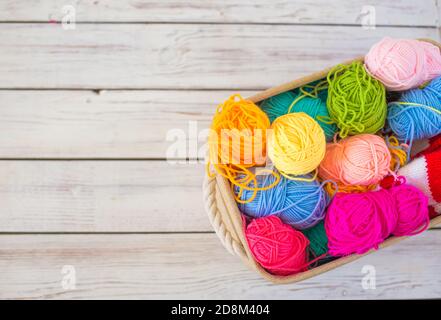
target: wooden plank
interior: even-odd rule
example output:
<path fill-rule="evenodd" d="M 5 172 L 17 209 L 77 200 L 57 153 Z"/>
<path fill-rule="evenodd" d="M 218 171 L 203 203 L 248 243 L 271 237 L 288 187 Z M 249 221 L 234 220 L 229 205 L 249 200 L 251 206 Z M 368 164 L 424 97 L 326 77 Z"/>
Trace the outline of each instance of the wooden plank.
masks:
<path fill-rule="evenodd" d="M 188 24 L 79 24 L 75 30 L 63 30 L 60 25 L 38 24 L 4 24 L 0 29 L 0 88 L 73 88 L 110 89 L 114 88 L 165 89 L 262 89 L 274 86 L 360 55 L 366 53 L 371 45 L 385 36 L 417 38 L 422 37 L 438 39 L 437 28 L 399 28 L 379 27 L 374 30 L 365 30 L 360 27 L 271 25 L 222 25 Z"/>
<path fill-rule="evenodd" d="M 0 90 L 0 159 L 170 159 L 203 158 L 205 154 L 204 149 L 206 130 L 209 126 L 217 104 L 226 99 L 234 91 L 200 90 L 162 90 L 102 91 L 98 93 L 87 90 L 72 91 L 58 90 Z M 427 145 L 423 140 L 414 142 L 415 153 Z M 237 91 L 244 97 L 255 95 L 257 91 Z"/>
<path fill-rule="evenodd" d="M 204 164 L 174 164 L 163 161 L 0 161 L 0 232 L 116 232 L 174 232 L 213 231 L 203 207 L 202 190 L 202 183 L 204 172 Z"/>
<path fill-rule="evenodd" d="M 223 91 L 107 91 L 100 94 L 90 91 L 16 91 L 0 91 L 0 158 L 156 158 L 163 159 L 169 156 L 177 158 L 197 158 L 205 142 L 203 132 L 209 125 L 217 104 L 226 99 L 233 92 Z M 197 148 L 190 148 L 190 141 L 198 138 L 197 134 L 201 134 Z M 242 96 L 251 96 L 257 92 L 241 91 Z M 178 139 L 182 140 L 182 145 L 177 145 Z M 184 155 L 177 151 L 183 149 Z"/>
<path fill-rule="evenodd" d="M 163 161 L 0 161 L 0 232 L 174 232 L 211 231 L 212 229 L 203 207 L 202 194 L 202 177 L 204 173 L 203 165 L 190 164 L 186 165 L 173 165 Z"/>
<path fill-rule="evenodd" d="M 441 260 L 441 243 L 440 230 L 435 230 L 406 240 L 401 243 L 365 257 L 355 262 L 303 282 L 283 286 L 271 284 L 259 278 L 257 274 L 247 269 L 237 258 L 230 255 L 223 249 L 214 234 L 97 235 L 0 235 L 0 298 L 5 299 L 17 298 L 54 299 L 66 298 L 83 299 L 95 298 L 192 299 L 341 299 L 406 298 L 437 298 L 441 296 L 441 277 L 439 271 Z M 368 265 L 375 268 L 375 289 L 362 289 L 363 267 Z M 66 284 L 72 285 L 72 269 L 75 273 L 75 289 L 70 291 Z"/>
<path fill-rule="evenodd" d="M 28 1 L 4 0 L 0 4 L 0 21 L 35 21 L 46 22 L 50 20 L 61 21 L 66 12 L 62 8 L 67 5 L 73 5 L 77 22 L 196 22 L 219 23 L 281 23 L 292 24 L 296 23 L 309 24 L 321 23 L 330 24 L 359 24 L 364 13 L 370 10 L 375 10 L 376 23 L 380 25 L 397 25 L 420 26 L 434 25 L 436 20 L 435 0 L 390 0 L 386 1 L 374 0 L 367 2 L 363 0 L 347 1 L 340 0 L 333 1 L 331 6 L 326 0 L 306 0 L 296 1 L 280 0 L 269 3 L 263 0 L 214 0 L 210 1 L 198 0 L 189 1 L 171 0 L 151 0 L 129 1 L 107 0 L 65 1 L 53 0 L 34 0 L 31 7 Z"/>

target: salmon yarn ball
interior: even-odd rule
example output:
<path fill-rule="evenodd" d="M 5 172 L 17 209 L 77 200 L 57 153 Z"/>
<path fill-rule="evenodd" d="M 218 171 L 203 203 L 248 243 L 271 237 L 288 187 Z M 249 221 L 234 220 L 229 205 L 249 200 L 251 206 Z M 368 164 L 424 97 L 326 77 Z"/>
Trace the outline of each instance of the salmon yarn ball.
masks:
<path fill-rule="evenodd" d="M 380 182 L 384 177 L 390 173 L 391 154 L 383 138 L 376 135 L 368 134 L 362 134 L 345 138 L 338 142 L 328 144 L 326 150 L 326 155 L 319 167 L 318 175 L 324 180 L 331 180 L 344 185 L 353 185 L 368 186 Z"/>

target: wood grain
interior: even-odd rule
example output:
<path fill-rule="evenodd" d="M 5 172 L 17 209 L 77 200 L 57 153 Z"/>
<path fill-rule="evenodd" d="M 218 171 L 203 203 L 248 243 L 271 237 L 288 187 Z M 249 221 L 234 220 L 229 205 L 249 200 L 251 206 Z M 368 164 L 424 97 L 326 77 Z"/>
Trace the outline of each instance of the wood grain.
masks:
<path fill-rule="evenodd" d="M 221 246 L 214 234 L 98 235 L 0 235 L 0 299 L 16 298 L 49 299 L 72 298 L 79 299 L 96 298 L 199 299 L 316 299 L 357 298 L 362 299 L 385 298 L 435 298 L 441 295 L 441 279 L 437 276 L 441 259 L 441 230 L 431 231 L 362 258 L 355 262 L 311 279 L 291 285 L 273 285 L 259 278 L 257 274 L 249 270 L 235 257 L 229 255 Z M 361 283 L 363 277 L 362 268 L 366 265 L 374 266 L 376 274 L 376 290 L 363 290 Z M 76 281 L 76 290 L 65 290 L 61 285 L 63 277 L 61 270 L 66 265 L 75 267 Z"/>
<path fill-rule="evenodd" d="M 195 164 L 181 165 L 169 164 L 164 161 L 0 161 L 0 232 L 179 232 L 208 231 L 212 230 L 204 210 L 201 191 L 204 166 Z"/>
<path fill-rule="evenodd" d="M 154 24 L 79 24 L 75 30 L 63 30 L 60 25 L 38 24 L 4 24 L 0 29 L 0 88 L 67 89 L 100 89 L 124 89 L 128 88 L 149 89 L 265 89 L 300 77 L 366 53 L 372 44 L 385 36 L 438 39 L 437 28 L 399 28 L 379 27 L 374 30 L 365 30 L 360 27 L 319 26 L 255 25 Z"/>
<path fill-rule="evenodd" d="M 0 232 L 36 232 L 40 233 L 51 232 L 199 232 L 213 231 L 203 207 L 202 193 L 203 164 L 175 164 L 162 161 L 74 161 L 53 160 L 49 161 L 30 161 L 2 160 L 0 164 Z"/>
<path fill-rule="evenodd" d="M 236 90 L 247 96 L 365 53 L 372 44 L 384 36 L 439 39 L 440 1 L 426 0 L 366 1 L 278 0 L 271 2 L 260 0 L 215 0 L 211 1 L 155 0 L 120 1 L 114 0 L 32 0 L 2 0 L 0 6 L 0 209 L 0 299 L 44 298 L 177 298 L 279 299 L 302 298 L 440 298 L 441 229 L 432 230 L 333 271 L 294 285 L 276 286 L 261 279 L 234 257 L 228 255 L 214 234 L 203 209 L 201 187 L 204 170 L 202 164 L 170 164 L 163 160 L 172 141 L 166 141 L 171 129 L 182 133 L 188 148 L 189 123 L 197 122 L 199 131 L 207 127 L 216 104 Z M 75 30 L 64 30 L 61 25 L 47 22 L 61 21 L 65 4 L 73 5 L 78 23 Z M 362 290 L 362 266 L 374 265 L 377 271 L 377 290 Z M 72 264 L 77 273 L 77 288 L 71 292 L 62 288 L 62 268 Z M 375 8 L 377 27 L 373 30 L 362 29 L 362 8 L 365 4 Z M 197 157 L 198 152 L 178 154 L 174 158 Z"/>
<path fill-rule="evenodd" d="M 122 91 L 104 91 L 99 94 L 89 91 L 8 91 L 0 91 L 0 158 L 153 158 L 162 159 L 170 157 L 175 158 L 197 158 L 199 153 L 204 154 L 203 147 L 205 141 L 203 129 L 207 129 L 218 103 L 226 99 L 233 92 L 223 91 L 176 91 L 172 90 Z M 254 95 L 256 91 L 240 91 L 243 96 Z"/>
<path fill-rule="evenodd" d="M 0 4 L 0 21 L 35 21 L 46 22 L 50 20 L 60 21 L 64 17 L 63 6 L 72 5 L 75 9 L 77 22 L 195 22 L 218 23 L 238 23 L 331 24 L 359 24 L 367 5 L 375 8 L 376 24 L 381 25 L 434 26 L 436 22 L 436 2 L 432 0 L 389 0 L 385 1 L 375 0 L 366 1 L 362 0 L 349 1 L 339 0 L 330 2 L 323 0 L 302 0 L 298 1 L 278 0 L 270 2 L 263 0 L 213 0 L 209 1 L 199 0 L 186 1 L 182 0 L 141 0 L 135 1 L 101 0 L 64 1 L 54 0 L 32 0 L 32 7 L 27 0 L 2 0 Z"/>

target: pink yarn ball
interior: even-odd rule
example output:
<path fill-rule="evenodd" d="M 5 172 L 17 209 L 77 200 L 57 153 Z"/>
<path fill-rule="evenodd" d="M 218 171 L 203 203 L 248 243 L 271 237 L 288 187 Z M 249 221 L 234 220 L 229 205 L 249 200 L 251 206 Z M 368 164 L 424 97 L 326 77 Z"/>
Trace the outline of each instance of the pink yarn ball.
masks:
<path fill-rule="evenodd" d="M 262 218 L 254 219 L 246 228 L 245 233 L 249 247 L 254 257 L 259 264 L 273 274 L 278 275 L 288 275 L 307 270 L 307 247 L 310 245 L 308 239 L 300 232 L 285 224 L 277 216 L 269 216 Z"/>
<path fill-rule="evenodd" d="M 343 139 L 336 143 L 331 143 L 327 144 L 325 157 L 319 167 L 318 175 L 324 180 L 331 180 L 344 185 L 358 185 L 367 186 L 380 182 L 390 171 L 391 154 L 383 138 L 372 134 L 361 134 Z"/>
<path fill-rule="evenodd" d="M 372 47 L 365 57 L 365 68 L 371 75 L 381 81 L 389 91 L 402 91 L 417 87 L 425 82 L 433 79 L 441 74 L 441 56 L 439 48 L 431 43 L 410 39 L 394 39 L 386 37 Z"/>
<path fill-rule="evenodd" d="M 397 221 L 397 213 L 393 206 L 393 200 L 388 191 L 383 189 L 378 191 L 359 193 L 337 193 L 328 209 L 325 221 L 325 228 L 328 238 L 329 254 L 333 256 L 344 256 L 355 253 L 362 254 L 373 248 L 377 249 L 379 244 L 383 242 L 391 233 L 395 228 Z"/>
<path fill-rule="evenodd" d="M 398 214 L 398 219 L 397 224 L 392 234 L 396 236 L 411 236 L 423 232 L 428 228 L 430 221 L 428 206 L 428 199 L 422 191 L 411 185 L 407 184 L 403 184 L 392 188 L 388 191 L 392 196 L 394 200 L 394 205 Z"/>

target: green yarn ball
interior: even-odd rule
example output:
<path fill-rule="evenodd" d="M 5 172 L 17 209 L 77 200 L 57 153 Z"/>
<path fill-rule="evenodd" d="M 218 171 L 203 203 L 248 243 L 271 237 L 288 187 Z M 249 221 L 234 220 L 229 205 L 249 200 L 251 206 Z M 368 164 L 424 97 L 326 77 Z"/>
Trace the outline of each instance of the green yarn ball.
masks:
<path fill-rule="evenodd" d="M 332 141 L 337 128 L 334 124 L 327 123 L 328 121 L 324 122 L 322 118 L 331 119 L 326 106 L 326 89 L 318 94 L 318 98 L 314 98 L 307 96 L 305 96 L 298 100 L 291 108 L 291 113 L 296 112 L 304 112 L 317 121 L 324 131 L 327 141 Z M 303 96 L 297 89 L 295 92 L 289 91 L 277 95 L 269 98 L 263 101 L 260 106 L 263 111 L 267 114 L 272 123 L 277 118 L 287 113 L 292 103 L 301 96 Z"/>
<path fill-rule="evenodd" d="M 313 253 L 316 257 L 320 256 L 328 252 L 328 239 L 325 230 L 323 221 L 320 221 L 318 224 L 311 228 L 304 230 L 302 230 L 303 234 L 307 237 L 310 242 L 310 247 Z"/>
<path fill-rule="evenodd" d="M 330 116 L 340 130 L 340 136 L 343 138 L 349 135 L 354 135 L 364 133 L 375 133 L 384 127 L 387 113 L 386 92 L 384 85 L 379 81 L 370 76 L 365 69 L 362 62 L 357 61 L 347 65 L 339 65 L 330 71 L 327 77 L 328 83 L 328 93 L 327 104 Z"/>

